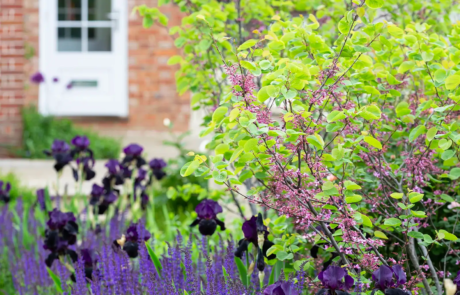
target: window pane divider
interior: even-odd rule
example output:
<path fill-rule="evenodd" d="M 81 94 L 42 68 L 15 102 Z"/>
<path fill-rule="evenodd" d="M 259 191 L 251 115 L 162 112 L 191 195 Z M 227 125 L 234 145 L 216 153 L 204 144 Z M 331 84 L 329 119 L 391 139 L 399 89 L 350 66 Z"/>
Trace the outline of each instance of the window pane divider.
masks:
<path fill-rule="evenodd" d="M 58 21 L 57 25 L 59 26 L 57 27 L 99 27 L 97 28 L 104 27 L 112 27 L 114 22 L 110 21 Z"/>

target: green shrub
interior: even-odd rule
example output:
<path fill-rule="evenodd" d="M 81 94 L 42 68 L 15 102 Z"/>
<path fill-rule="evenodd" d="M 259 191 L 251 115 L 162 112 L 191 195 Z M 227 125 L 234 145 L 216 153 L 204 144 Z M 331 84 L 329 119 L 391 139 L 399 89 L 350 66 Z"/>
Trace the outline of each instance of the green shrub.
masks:
<path fill-rule="evenodd" d="M 62 118 L 56 118 L 52 116 L 44 116 L 38 113 L 35 107 L 27 107 L 22 110 L 23 128 L 23 140 L 22 147 L 18 150 L 13 152 L 19 156 L 27 158 L 37 159 L 46 158 L 42 151 L 50 148 L 52 143 L 56 139 L 60 139 L 69 142 L 77 135 L 85 135 L 91 140 L 91 147 L 94 152 L 95 158 L 118 158 L 121 150 L 121 144 L 119 140 L 107 137 L 103 137 L 92 131 L 75 126 L 71 120 Z"/>
<path fill-rule="evenodd" d="M 18 197 L 22 196 L 23 201 L 29 203 L 35 202 L 36 198 L 36 195 L 34 190 L 28 187 L 23 185 L 20 181 L 19 177 L 13 173 L 4 174 L 0 173 L 0 181 L 2 181 L 5 183 L 10 183 L 11 187 L 10 196 L 12 200 L 16 200 Z"/>

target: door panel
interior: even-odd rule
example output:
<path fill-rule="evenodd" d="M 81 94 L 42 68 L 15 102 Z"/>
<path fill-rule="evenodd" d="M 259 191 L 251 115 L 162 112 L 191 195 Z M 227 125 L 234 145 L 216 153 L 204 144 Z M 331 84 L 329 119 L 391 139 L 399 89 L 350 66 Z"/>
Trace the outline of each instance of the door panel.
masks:
<path fill-rule="evenodd" d="M 127 69 L 127 9 L 125 0 L 40 0 L 40 69 L 47 80 L 40 87 L 40 111 L 47 114 L 73 116 L 128 116 Z M 51 81 L 56 77 L 57 82 Z"/>

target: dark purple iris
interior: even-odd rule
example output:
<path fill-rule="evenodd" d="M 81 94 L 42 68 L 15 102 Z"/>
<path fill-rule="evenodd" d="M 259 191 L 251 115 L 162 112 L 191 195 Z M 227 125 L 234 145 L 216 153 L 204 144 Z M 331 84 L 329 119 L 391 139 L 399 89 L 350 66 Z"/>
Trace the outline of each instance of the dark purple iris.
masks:
<path fill-rule="evenodd" d="M 11 185 L 9 182 L 5 183 L 4 182 L 0 180 L 0 201 L 3 201 L 4 203 L 8 203 L 11 199 L 10 195 Z"/>
<path fill-rule="evenodd" d="M 453 280 L 453 283 L 457 285 L 457 290 L 460 290 L 460 271 L 458 271 L 457 274 L 456 278 Z"/>
<path fill-rule="evenodd" d="M 126 234 L 123 238 L 119 240 L 115 240 L 113 243 L 116 248 L 122 247 L 123 250 L 127 253 L 129 257 L 134 258 L 138 257 L 139 242 L 143 242 L 148 241 L 151 237 L 150 232 L 146 229 L 144 225 L 140 223 L 141 224 L 133 224 L 127 229 Z"/>
<path fill-rule="evenodd" d="M 78 233 L 78 226 L 75 221 L 76 221 L 75 216 L 71 213 L 64 213 L 55 208 L 49 212 L 49 219 L 47 222 L 47 228 L 45 231 L 44 249 L 51 251 L 45 261 L 48 267 L 51 267 L 54 260 L 61 256 L 69 255 L 74 263 L 78 257 L 75 251 L 68 248 L 70 246 L 75 244 L 77 240 L 76 236 Z"/>
<path fill-rule="evenodd" d="M 57 172 L 61 171 L 63 168 L 73 160 L 73 157 L 71 153 L 69 145 L 64 141 L 55 139 L 53 143 L 50 151 L 45 149 L 44 153 L 49 156 L 52 156 L 56 161 L 54 168 Z"/>
<path fill-rule="evenodd" d="M 36 191 L 37 199 L 37 203 L 39 204 L 40 208 L 42 211 L 46 210 L 45 195 L 45 190 L 43 189 L 39 189 Z"/>
<path fill-rule="evenodd" d="M 113 190 L 110 188 L 108 189 L 104 187 L 102 187 L 94 183 L 92 189 L 91 193 L 90 204 L 96 207 L 97 205 L 97 213 L 101 215 L 105 213 L 110 205 L 111 204 L 115 202 L 118 197 L 119 192 L 117 191 L 119 190 Z"/>
<path fill-rule="evenodd" d="M 110 159 L 105 165 L 106 169 L 107 168 L 108 172 L 106 176 L 103 180 L 104 187 L 112 187 L 115 185 L 122 185 L 124 182 L 124 173 L 123 168 L 119 162 L 119 161 L 114 159 Z"/>
<path fill-rule="evenodd" d="M 89 139 L 85 136 L 75 136 L 72 140 L 71 142 L 74 147 L 75 152 L 80 152 L 87 151 L 89 147 L 90 143 Z"/>
<path fill-rule="evenodd" d="M 291 282 L 287 281 L 280 281 L 268 286 L 264 291 L 263 295 L 297 295 L 298 293 L 295 289 Z"/>
<path fill-rule="evenodd" d="M 263 219 L 261 214 L 259 213 L 257 217 L 252 215 L 251 219 L 244 222 L 242 228 L 244 238 L 238 242 L 238 246 L 234 254 L 237 257 L 242 258 L 243 255 L 248 249 L 249 244 L 252 243 L 257 249 L 257 255 L 256 264 L 259 271 L 263 271 L 265 267 L 264 256 L 271 260 L 277 257 L 273 254 L 269 256 L 266 255 L 268 249 L 274 245 L 274 243 L 268 240 L 269 231 L 268 233 L 267 228 L 263 223 Z M 261 241 L 263 245 L 259 245 L 259 241 Z"/>
<path fill-rule="evenodd" d="M 37 72 L 31 76 L 30 79 L 31 82 L 37 84 L 43 83 L 45 80 L 43 74 L 39 72 Z"/>
<path fill-rule="evenodd" d="M 324 288 L 317 292 L 317 295 L 324 294 L 338 294 L 336 295 L 343 294 L 341 295 L 350 294 L 345 292 L 352 287 L 354 283 L 354 281 L 352 277 L 348 275 L 347 270 L 338 266 L 330 265 L 323 271 L 319 273 L 318 278 L 321 282 Z"/>
<path fill-rule="evenodd" d="M 195 210 L 198 216 L 197 218 L 190 226 L 194 226 L 199 225 L 199 230 L 202 235 L 207 235 L 212 236 L 216 230 L 218 224 L 221 230 L 225 230 L 225 225 L 222 221 L 217 218 L 217 214 L 223 212 L 222 208 L 216 201 L 207 199 L 198 204 Z"/>
<path fill-rule="evenodd" d="M 127 166 L 128 166 L 132 163 L 134 163 L 137 168 L 139 168 L 146 164 L 146 160 L 142 158 L 143 147 L 137 144 L 130 144 L 123 149 L 123 151 L 125 155 L 124 159 L 122 161 L 122 165 L 126 167 Z"/>
<path fill-rule="evenodd" d="M 409 294 L 404 290 L 397 288 L 405 284 L 407 280 L 406 275 L 401 265 L 395 265 L 391 267 L 385 265 L 381 265 L 372 275 L 372 280 L 374 281 L 374 285 L 375 289 L 382 290 L 385 294 L 392 295 L 404 295 Z"/>
<path fill-rule="evenodd" d="M 94 158 L 90 157 L 83 157 L 81 158 L 77 158 L 76 162 L 78 167 L 80 167 L 80 168 L 83 173 L 83 179 L 88 181 L 94 178 L 96 174 L 93 168 L 95 164 Z M 78 181 L 79 177 L 78 175 L 78 171 L 75 169 L 73 169 L 73 175 L 75 180 Z"/>
<path fill-rule="evenodd" d="M 166 176 L 166 174 L 163 169 L 167 166 L 167 164 L 163 159 L 155 158 L 149 162 L 149 165 L 152 171 L 152 175 L 158 180 L 160 180 Z"/>

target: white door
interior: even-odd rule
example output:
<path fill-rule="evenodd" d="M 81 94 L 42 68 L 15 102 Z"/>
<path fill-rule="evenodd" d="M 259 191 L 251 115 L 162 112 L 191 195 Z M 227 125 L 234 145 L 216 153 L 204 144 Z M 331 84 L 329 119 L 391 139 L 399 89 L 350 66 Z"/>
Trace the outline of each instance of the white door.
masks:
<path fill-rule="evenodd" d="M 40 70 L 45 78 L 45 83 L 41 84 L 40 89 L 39 108 L 42 113 L 63 116 L 128 116 L 128 94 L 127 85 L 128 81 L 127 52 L 127 0 L 40 0 L 40 50 L 39 54 Z"/>

